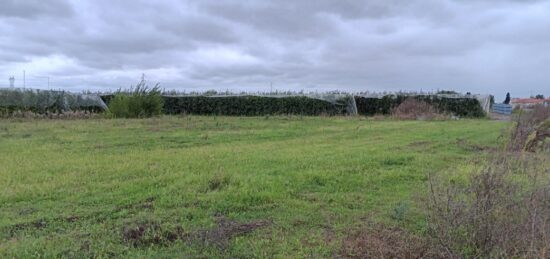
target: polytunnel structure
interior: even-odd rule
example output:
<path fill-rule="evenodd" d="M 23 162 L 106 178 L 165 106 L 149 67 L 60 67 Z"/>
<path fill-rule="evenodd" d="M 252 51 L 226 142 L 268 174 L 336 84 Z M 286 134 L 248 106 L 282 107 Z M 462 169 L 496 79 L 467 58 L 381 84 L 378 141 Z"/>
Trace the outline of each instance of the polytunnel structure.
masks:
<path fill-rule="evenodd" d="M 54 111 L 96 110 L 106 110 L 107 106 L 104 102 L 98 95 L 73 93 L 65 91 L 46 90 L 19 88 L 0 88 L 0 108 L 10 111 L 23 110 L 28 110 L 37 112 Z"/>

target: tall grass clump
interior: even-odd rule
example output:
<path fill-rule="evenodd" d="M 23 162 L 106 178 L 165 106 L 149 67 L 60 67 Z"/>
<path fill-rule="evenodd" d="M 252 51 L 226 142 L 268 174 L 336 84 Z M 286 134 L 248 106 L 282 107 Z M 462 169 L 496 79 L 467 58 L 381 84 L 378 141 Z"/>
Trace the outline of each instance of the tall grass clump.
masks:
<path fill-rule="evenodd" d="M 163 110 L 164 102 L 159 85 L 158 84 L 151 88 L 147 86 L 145 81 L 143 78 L 139 84 L 127 91 L 119 90 L 108 104 L 109 111 L 108 112 L 109 117 L 118 118 L 139 118 L 150 117 L 162 114 Z"/>

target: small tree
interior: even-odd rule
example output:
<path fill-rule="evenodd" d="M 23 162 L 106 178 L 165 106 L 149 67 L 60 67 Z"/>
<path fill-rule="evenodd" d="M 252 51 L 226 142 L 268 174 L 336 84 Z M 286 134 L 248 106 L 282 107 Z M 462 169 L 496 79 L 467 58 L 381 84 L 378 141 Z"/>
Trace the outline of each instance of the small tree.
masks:
<path fill-rule="evenodd" d="M 506 97 L 504 103 L 505 104 L 510 104 L 511 98 L 510 99 L 510 94 L 509 91 L 506 95 Z"/>
<path fill-rule="evenodd" d="M 545 95 L 539 94 L 538 94 L 534 97 L 537 99 L 545 99 L 544 96 Z"/>

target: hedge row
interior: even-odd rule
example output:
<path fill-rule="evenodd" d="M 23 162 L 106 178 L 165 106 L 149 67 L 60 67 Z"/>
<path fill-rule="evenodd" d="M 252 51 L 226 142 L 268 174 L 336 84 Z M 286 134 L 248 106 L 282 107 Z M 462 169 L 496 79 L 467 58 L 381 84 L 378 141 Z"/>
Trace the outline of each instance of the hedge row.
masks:
<path fill-rule="evenodd" d="M 343 103 L 339 104 L 334 104 L 330 102 L 303 96 L 281 97 L 277 98 L 273 97 L 251 96 L 228 96 L 216 97 L 194 96 L 163 96 L 164 100 L 164 113 L 171 114 L 223 115 L 244 116 L 278 115 L 285 114 L 312 115 L 342 115 L 347 113 L 346 109 L 347 105 Z M 412 98 L 426 102 L 432 105 L 441 112 L 456 115 L 463 117 L 483 117 L 485 114 L 478 100 L 474 98 L 452 98 L 433 95 L 419 95 Z M 363 115 L 370 116 L 378 114 L 386 115 L 391 114 L 392 109 L 396 107 L 410 96 L 404 96 L 389 95 L 381 98 L 375 98 L 355 96 L 355 100 L 358 114 Z M 111 95 L 101 96 L 107 104 L 112 97 Z"/>
<path fill-rule="evenodd" d="M 168 114 L 182 114 L 215 115 L 253 116 L 270 115 L 285 115 L 289 114 L 300 115 L 340 115 L 345 113 L 345 108 L 344 106 L 317 99 L 310 98 L 302 96 L 284 97 L 239 96 L 210 97 L 200 96 L 170 97 L 165 95 L 164 112 Z"/>
<path fill-rule="evenodd" d="M 286 115 L 290 114 L 297 115 L 342 115 L 346 113 L 346 107 L 342 104 L 334 104 L 330 102 L 303 96 L 273 97 L 253 96 L 223 96 L 217 97 L 195 96 L 163 96 L 164 100 L 164 113 L 169 114 L 185 114 L 208 115 L 256 116 L 269 115 Z M 100 97 L 108 104 L 113 97 L 113 95 L 105 95 Z"/>
<path fill-rule="evenodd" d="M 432 95 L 421 95 L 412 97 L 420 101 L 423 101 L 435 107 L 438 111 L 464 117 L 483 117 L 485 114 L 478 100 L 474 98 L 451 98 Z M 392 109 L 396 107 L 410 96 L 401 96 L 389 95 L 381 98 L 370 98 L 358 96 L 355 96 L 355 98 L 358 114 L 370 116 L 377 114 L 387 115 L 391 113 Z"/>

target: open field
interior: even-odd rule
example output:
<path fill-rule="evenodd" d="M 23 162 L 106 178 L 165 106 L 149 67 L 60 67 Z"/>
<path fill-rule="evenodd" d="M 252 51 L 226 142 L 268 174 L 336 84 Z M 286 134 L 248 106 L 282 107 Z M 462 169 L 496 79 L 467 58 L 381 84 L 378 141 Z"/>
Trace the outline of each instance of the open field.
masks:
<path fill-rule="evenodd" d="M 424 222 L 414 197 L 423 192 L 428 174 L 455 168 L 467 167 L 468 161 L 483 154 L 483 149 L 498 146 L 498 137 L 508 123 L 485 120 L 435 121 L 375 121 L 362 118 L 328 117 L 211 117 L 187 116 L 146 119 L 53 121 L 45 120 L 14 121 L 0 120 L 0 257 L 59 257 L 108 256 L 139 257 L 329 257 L 337 255 L 344 237 L 367 221 L 373 221 L 399 225 L 413 232 L 423 232 Z"/>

